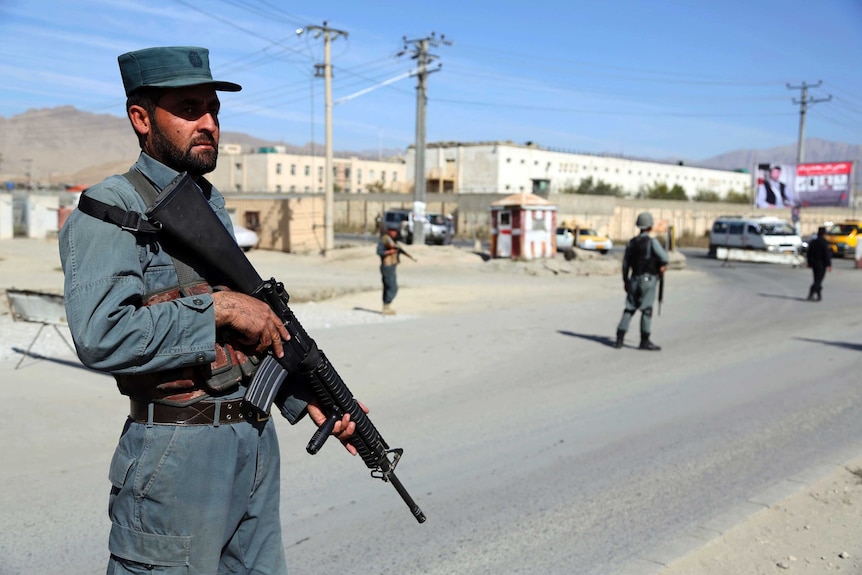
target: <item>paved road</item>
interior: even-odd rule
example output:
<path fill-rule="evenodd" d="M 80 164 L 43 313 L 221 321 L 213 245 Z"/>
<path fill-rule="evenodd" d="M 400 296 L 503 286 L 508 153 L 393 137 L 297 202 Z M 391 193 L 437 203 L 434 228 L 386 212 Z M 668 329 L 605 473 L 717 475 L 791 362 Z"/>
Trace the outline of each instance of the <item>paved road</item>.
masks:
<path fill-rule="evenodd" d="M 758 493 L 823 462 L 862 452 L 862 390 L 856 383 L 862 340 L 862 321 L 855 312 L 860 274 L 843 261 L 827 279 L 823 303 L 803 302 L 810 277 L 808 270 L 742 263 L 729 268 L 714 260 L 690 256 L 690 266 L 703 274 L 670 274 L 664 312 L 655 321 L 654 340 L 666 348 L 658 354 L 609 346 L 623 302 L 617 278 L 589 278 L 607 286 L 607 296 L 583 302 L 545 301 L 507 310 L 404 320 L 387 324 L 333 328 L 312 334 L 359 397 L 372 406 L 372 419 L 390 444 L 406 448 L 397 474 L 428 516 L 427 524 L 417 525 L 390 485 L 368 478 L 360 459 L 352 460 L 333 444 L 313 458 L 303 453 L 310 429 L 278 421 L 283 457 L 282 515 L 292 575 L 319 573 L 474 575 L 506 573 L 603 575 L 649 572 L 682 549 L 693 530 L 730 521 Z M 2 470 L 0 575 L 54 573 L 60 564 L 68 575 L 104 570 L 106 472 L 124 405 L 108 379 L 81 378 L 77 368 L 43 362 L 22 369 L 30 385 L 7 386 L 0 419 L 19 422 L 4 441 L 4 460 L 17 463 Z M 89 403 L 55 424 L 41 381 Z"/>
<path fill-rule="evenodd" d="M 620 293 L 578 305 L 552 301 L 531 308 L 401 323 L 369 337 L 365 329 L 326 333 L 329 356 L 340 359 L 354 381 L 380 381 L 367 400 L 378 409 L 377 425 L 389 440 L 407 448 L 401 478 L 427 513 L 428 523 L 417 526 L 390 488 L 370 482 L 346 487 L 334 466 L 309 478 L 306 464 L 286 479 L 302 486 L 284 502 L 291 515 L 285 525 L 294 574 L 356 570 L 363 573 L 489 574 L 493 573 L 596 574 L 647 572 L 686 548 L 689 534 L 703 525 L 720 525 L 746 509 L 746 502 L 789 477 L 858 449 L 862 434 L 862 394 L 853 377 L 862 344 L 862 321 L 847 313 L 859 278 L 846 261 L 828 280 L 824 303 L 801 302 L 809 281 L 808 270 L 748 265 L 725 267 L 713 260 L 693 258 L 692 267 L 707 270 L 709 280 L 669 284 L 664 314 L 656 320 L 656 340 L 667 348 L 658 355 L 607 346 L 621 305 Z M 359 340 L 378 346 L 378 362 L 368 363 L 355 344 Z M 384 397 L 395 387 L 404 395 Z"/>

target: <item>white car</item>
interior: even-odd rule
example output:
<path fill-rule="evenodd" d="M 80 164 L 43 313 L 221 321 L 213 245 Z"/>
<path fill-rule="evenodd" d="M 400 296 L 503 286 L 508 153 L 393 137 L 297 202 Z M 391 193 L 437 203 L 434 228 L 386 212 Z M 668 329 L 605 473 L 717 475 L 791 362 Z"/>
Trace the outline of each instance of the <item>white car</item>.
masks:
<path fill-rule="evenodd" d="M 258 234 L 252 230 L 239 225 L 233 225 L 234 235 L 239 246 L 244 251 L 248 251 L 256 246 L 259 240 Z"/>
<path fill-rule="evenodd" d="M 605 255 L 613 246 L 612 241 L 607 237 L 598 235 L 595 230 L 586 228 L 579 228 L 577 246 L 579 249 L 598 251 Z M 556 231 L 557 251 L 564 251 L 573 247 L 575 242 L 575 231 L 569 228 L 563 227 L 559 227 Z"/>
<path fill-rule="evenodd" d="M 556 242 L 558 251 L 564 251 L 573 247 L 574 243 L 574 235 L 570 229 L 563 227 L 556 228 Z"/>

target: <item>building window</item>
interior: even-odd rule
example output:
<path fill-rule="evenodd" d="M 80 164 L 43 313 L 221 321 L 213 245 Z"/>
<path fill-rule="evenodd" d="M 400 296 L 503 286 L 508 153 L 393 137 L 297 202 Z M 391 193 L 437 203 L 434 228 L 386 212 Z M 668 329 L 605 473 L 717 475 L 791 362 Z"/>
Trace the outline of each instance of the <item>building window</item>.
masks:
<path fill-rule="evenodd" d="M 305 186 L 304 191 L 306 192 L 310 192 L 310 188 L 309 186 Z"/>
<path fill-rule="evenodd" d="M 362 171 L 361 169 L 357 169 L 356 174 L 357 172 L 357 183 L 361 184 L 362 180 Z"/>
<path fill-rule="evenodd" d="M 374 170 L 369 170 L 369 179 L 370 181 L 374 181 Z"/>
<path fill-rule="evenodd" d="M 323 180 L 324 168 L 321 166 L 319 166 L 318 169 L 318 180 L 319 182 Z"/>
<path fill-rule="evenodd" d="M 281 163 L 277 163 L 276 166 L 276 174 L 281 174 L 282 172 L 282 165 Z"/>
<path fill-rule="evenodd" d="M 310 174 L 310 167 L 309 165 L 305 165 L 304 168 L 304 174 L 305 176 L 309 176 Z"/>
<path fill-rule="evenodd" d="M 296 175 L 296 166 L 295 164 L 291 164 L 290 169 L 290 175 Z"/>
<path fill-rule="evenodd" d="M 344 178 L 349 180 L 351 176 L 351 169 L 352 168 L 349 167 L 345 168 L 345 174 Z"/>
<path fill-rule="evenodd" d="M 254 231 L 260 231 L 260 211 L 248 211 L 244 213 L 244 227 Z"/>
<path fill-rule="evenodd" d="M 296 189 L 295 185 L 291 185 L 290 187 L 290 191 L 291 193 L 295 193 Z"/>
<path fill-rule="evenodd" d="M 384 182 L 385 182 L 386 178 L 385 173 L 385 171 L 381 171 L 381 181 Z"/>
<path fill-rule="evenodd" d="M 392 175 L 392 182 L 396 182 L 397 180 L 397 172 L 393 172 Z"/>
<path fill-rule="evenodd" d="M 511 158 L 507 158 L 506 161 L 507 163 L 511 163 Z"/>
<path fill-rule="evenodd" d="M 236 172 L 237 171 L 241 171 L 242 169 L 242 164 L 239 162 L 238 161 L 235 165 Z"/>

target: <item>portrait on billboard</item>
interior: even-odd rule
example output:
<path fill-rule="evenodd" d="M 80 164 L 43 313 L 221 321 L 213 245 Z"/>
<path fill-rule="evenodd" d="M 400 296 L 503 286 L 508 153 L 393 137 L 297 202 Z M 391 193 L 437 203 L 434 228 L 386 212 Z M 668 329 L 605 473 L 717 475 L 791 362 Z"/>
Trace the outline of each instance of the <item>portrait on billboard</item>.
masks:
<path fill-rule="evenodd" d="M 795 174 L 795 166 L 772 163 L 770 164 L 758 164 L 757 189 L 755 196 L 755 208 L 782 208 L 796 205 L 793 182 Z"/>

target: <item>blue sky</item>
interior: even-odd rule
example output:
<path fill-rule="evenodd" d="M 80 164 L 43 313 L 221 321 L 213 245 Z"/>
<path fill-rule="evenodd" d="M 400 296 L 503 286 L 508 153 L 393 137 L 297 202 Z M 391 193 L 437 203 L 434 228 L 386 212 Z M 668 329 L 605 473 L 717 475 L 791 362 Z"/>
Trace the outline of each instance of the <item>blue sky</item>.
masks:
<path fill-rule="evenodd" d="M 428 78 L 427 142 L 509 140 L 565 150 L 698 160 L 738 148 L 764 148 L 797 142 L 800 92 L 786 87 L 821 82 L 808 96 L 833 100 L 809 107 L 806 136 L 862 144 L 862 0 L 631 0 L 583 1 L 437 0 L 433 2 L 236 0 L 0 0 L 0 116 L 9 117 L 33 109 L 70 105 L 89 112 L 124 116 L 124 99 L 116 58 L 123 52 L 156 45 L 195 45 L 209 47 L 215 77 L 243 84 L 243 92 L 222 95 L 221 129 L 299 145 L 311 140 L 324 142 L 324 80 L 314 77 L 314 64 L 323 62 L 323 40 L 294 33 L 299 26 L 324 24 L 349 33 L 332 43 L 335 100 L 383 83 L 413 69 L 410 53 L 397 57 L 407 40 L 442 34 L 453 43 L 432 49 L 443 69 Z M 333 142 L 336 150 L 405 149 L 415 138 L 416 78 L 406 77 L 334 106 Z"/>

